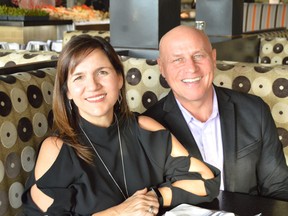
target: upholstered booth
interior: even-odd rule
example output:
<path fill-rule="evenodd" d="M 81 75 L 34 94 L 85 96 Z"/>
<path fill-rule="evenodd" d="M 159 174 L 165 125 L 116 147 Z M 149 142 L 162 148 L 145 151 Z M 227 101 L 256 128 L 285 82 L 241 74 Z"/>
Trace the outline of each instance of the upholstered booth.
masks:
<path fill-rule="evenodd" d="M 20 216 L 21 208 L 22 204 L 21 197 L 26 179 L 35 162 L 35 155 L 38 145 L 51 131 L 53 114 L 51 110 L 53 93 L 53 88 L 56 69 L 55 70 L 55 62 L 53 67 L 46 67 L 27 71 L 23 71 L 21 66 L 16 66 L 13 71 L 18 68 L 18 72 L 10 75 L 0 75 L 0 216 Z M 278 65 L 226 62 L 218 61 L 214 84 L 217 85 L 260 96 L 269 105 L 278 130 L 279 137 L 282 142 L 288 165 L 288 81 L 287 76 L 288 70 L 288 66 Z M 139 59 L 128 57 L 121 57 L 124 66 L 126 79 L 127 93 L 128 104 L 131 110 L 141 113 L 169 92 L 169 87 L 160 74 L 155 60 Z M 36 62 L 29 65 L 36 65 Z"/>
<path fill-rule="evenodd" d="M 259 57 L 259 63 L 263 63 L 283 65 L 288 65 L 288 32 L 286 36 L 285 34 L 285 37 L 276 37 L 270 36 L 262 37 L 260 38 Z"/>
<path fill-rule="evenodd" d="M 257 3 L 244 3 L 243 14 L 243 32 L 250 32 L 269 29 L 281 28 L 288 28 L 288 4 L 283 3 L 279 4 Z"/>
<path fill-rule="evenodd" d="M 3 67 L 15 66 L 16 65 L 29 63 L 33 63 L 41 61 L 46 61 L 57 60 L 59 55 L 60 54 L 55 52 L 49 51 L 36 51 L 16 50 L 10 50 L 0 49 L 0 68 Z"/>
<path fill-rule="evenodd" d="M 33 168 L 35 160 L 35 153 L 38 145 L 42 139 L 48 135 L 51 130 L 53 114 L 51 110 L 55 72 L 55 68 L 46 68 L 41 70 L 37 70 L 9 75 L 0 75 L 0 139 L 0 216 L 12 216 L 16 215 L 21 216 L 20 212 L 22 204 L 21 197 L 26 179 L 29 173 Z"/>
<path fill-rule="evenodd" d="M 68 31 L 64 32 L 63 37 L 63 42 L 62 40 L 63 46 L 72 38 L 72 37 L 83 34 L 88 34 L 94 36 L 98 36 L 103 38 L 110 42 L 110 31 L 104 31 L 88 30 L 75 30 L 71 31 Z"/>

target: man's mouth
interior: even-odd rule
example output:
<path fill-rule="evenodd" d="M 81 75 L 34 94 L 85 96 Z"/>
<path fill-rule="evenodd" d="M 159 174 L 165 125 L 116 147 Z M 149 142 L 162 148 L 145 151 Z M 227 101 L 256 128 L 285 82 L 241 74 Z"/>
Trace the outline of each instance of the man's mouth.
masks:
<path fill-rule="evenodd" d="M 192 83 L 200 81 L 202 78 L 203 77 L 195 77 L 197 78 L 193 78 L 183 79 L 182 82 L 187 83 Z"/>

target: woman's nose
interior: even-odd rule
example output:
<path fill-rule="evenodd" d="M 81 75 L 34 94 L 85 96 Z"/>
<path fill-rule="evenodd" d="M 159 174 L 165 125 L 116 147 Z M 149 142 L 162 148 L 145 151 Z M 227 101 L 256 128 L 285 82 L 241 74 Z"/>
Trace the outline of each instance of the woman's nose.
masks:
<path fill-rule="evenodd" d="M 90 90 L 96 90 L 100 88 L 101 86 L 101 85 L 98 79 L 94 77 L 88 77 L 87 81 L 87 85 L 86 88 Z"/>

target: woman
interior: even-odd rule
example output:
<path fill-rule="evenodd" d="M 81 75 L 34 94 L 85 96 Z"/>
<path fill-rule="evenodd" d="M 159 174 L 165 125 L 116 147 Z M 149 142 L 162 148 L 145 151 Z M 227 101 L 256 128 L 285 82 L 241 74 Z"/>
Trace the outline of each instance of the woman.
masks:
<path fill-rule="evenodd" d="M 42 214 L 50 215 L 156 215 L 161 207 L 172 207 L 182 203 L 189 203 L 193 204 L 210 201 L 218 195 L 219 187 L 219 171 L 213 167 L 206 165 L 195 158 L 189 157 L 187 152 L 173 136 L 157 122 L 148 117 L 134 115 L 129 111 L 125 96 L 124 71 L 120 60 L 110 44 L 101 38 L 82 35 L 70 40 L 62 51 L 59 57 L 55 81 L 53 101 L 54 122 L 57 130 L 56 134 L 44 140 L 41 146 L 33 173 L 28 182 L 22 198 L 25 208 L 24 213 L 30 216 Z"/>

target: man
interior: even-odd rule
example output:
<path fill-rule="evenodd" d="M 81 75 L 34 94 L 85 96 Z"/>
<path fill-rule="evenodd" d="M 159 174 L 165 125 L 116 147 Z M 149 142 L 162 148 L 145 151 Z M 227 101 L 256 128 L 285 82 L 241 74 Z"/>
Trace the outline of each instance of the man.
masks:
<path fill-rule="evenodd" d="M 164 35 L 160 42 L 158 64 L 161 73 L 171 87 L 170 93 L 143 114 L 154 118 L 171 131 L 192 155 L 209 163 L 220 169 L 222 173 L 221 190 L 267 196 L 288 201 L 288 168 L 286 164 L 282 146 L 278 138 L 276 127 L 267 104 L 258 97 L 218 87 L 213 85 L 214 71 L 216 67 L 216 53 L 204 32 L 187 26 L 177 26 Z"/>

